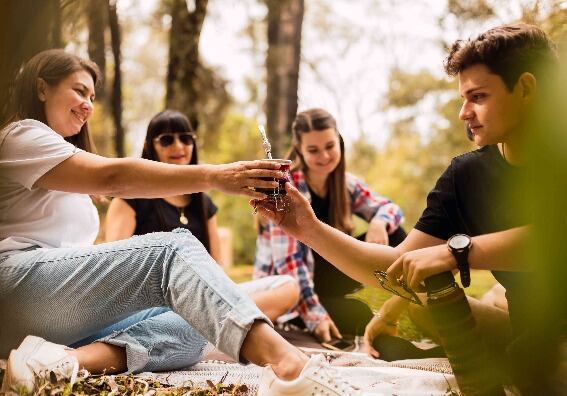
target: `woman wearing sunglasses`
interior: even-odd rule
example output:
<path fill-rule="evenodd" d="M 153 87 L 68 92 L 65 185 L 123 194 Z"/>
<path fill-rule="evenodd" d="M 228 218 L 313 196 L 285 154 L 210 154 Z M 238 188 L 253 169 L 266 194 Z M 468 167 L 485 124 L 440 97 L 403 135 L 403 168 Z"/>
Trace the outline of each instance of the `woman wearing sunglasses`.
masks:
<path fill-rule="evenodd" d="M 113 199 L 107 212 L 105 232 L 107 242 L 130 238 L 133 235 L 140 235 L 163 231 L 168 232 L 178 228 L 184 228 L 190 231 L 203 245 L 217 263 L 222 264 L 220 249 L 220 241 L 217 225 L 217 208 L 207 193 L 200 192 L 162 198 L 144 199 L 127 199 L 117 198 Z M 198 164 L 198 152 L 195 135 L 187 117 L 178 111 L 166 110 L 155 115 L 149 123 L 141 158 L 176 165 Z M 295 279 L 287 275 L 278 275 L 243 283 L 239 286 L 251 296 L 255 303 L 271 320 L 275 320 L 294 306 L 299 299 L 299 288 Z"/>

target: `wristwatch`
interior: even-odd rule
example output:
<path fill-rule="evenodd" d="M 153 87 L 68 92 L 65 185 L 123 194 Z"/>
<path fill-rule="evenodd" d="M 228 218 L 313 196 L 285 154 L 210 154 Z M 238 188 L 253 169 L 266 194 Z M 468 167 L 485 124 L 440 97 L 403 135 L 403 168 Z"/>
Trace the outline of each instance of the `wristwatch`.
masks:
<path fill-rule="evenodd" d="M 472 246 L 472 241 L 471 237 L 465 234 L 454 234 L 447 242 L 447 246 L 449 250 L 453 255 L 455 257 L 460 274 L 461 282 L 463 287 L 469 287 L 471 279 L 470 276 L 470 269 L 468 261 L 468 255 L 470 250 Z"/>

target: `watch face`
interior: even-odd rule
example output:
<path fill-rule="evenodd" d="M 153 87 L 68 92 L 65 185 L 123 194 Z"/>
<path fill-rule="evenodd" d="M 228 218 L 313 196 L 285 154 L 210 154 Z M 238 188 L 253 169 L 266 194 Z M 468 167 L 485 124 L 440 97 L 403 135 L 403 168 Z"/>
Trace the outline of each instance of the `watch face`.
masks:
<path fill-rule="evenodd" d="M 455 249 L 463 249 L 467 247 L 470 243 L 470 239 L 471 238 L 466 235 L 455 235 L 450 239 L 449 243 L 450 247 L 454 248 Z"/>

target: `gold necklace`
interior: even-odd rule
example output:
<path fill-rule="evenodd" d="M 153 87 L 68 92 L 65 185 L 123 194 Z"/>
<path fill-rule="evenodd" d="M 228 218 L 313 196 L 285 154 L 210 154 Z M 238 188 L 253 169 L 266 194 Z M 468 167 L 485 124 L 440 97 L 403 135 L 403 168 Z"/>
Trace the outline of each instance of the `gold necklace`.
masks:
<path fill-rule="evenodd" d="M 184 209 L 186 208 L 184 207 L 180 207 L 182 208 L 179 208 L 180 213 L 179 220 L 181 224 L 186 225 L 188 224 L 188 219 L 185 215 Z"/>

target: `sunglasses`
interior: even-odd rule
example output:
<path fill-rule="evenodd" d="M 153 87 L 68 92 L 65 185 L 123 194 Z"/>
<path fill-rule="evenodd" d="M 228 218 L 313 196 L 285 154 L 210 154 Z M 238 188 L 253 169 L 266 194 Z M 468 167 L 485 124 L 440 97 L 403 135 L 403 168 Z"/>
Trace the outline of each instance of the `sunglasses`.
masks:
<path fill-rule="evenodd" d="M 196 135 L 192 133 L 187 132 L 185 133 L 163 133 L 154 138 L 153 140 L 159 143 L 161 147 L 167 147 L 173 144 L 176 138 L 184 145 L 190 146 L 195 145 Z"/>
<path fill-rule="evenodd" d="M 423 306 L 423 304 L 415 292 L 402 279 L 399 283 L 399 286 L 392 283 L 389 279 L 386 272 L 377 270 L 374 271 L 374 275 L 377 279 L 383 289 L 389 292 L 405 299 L 409 301 L 418 305 Z"/>

